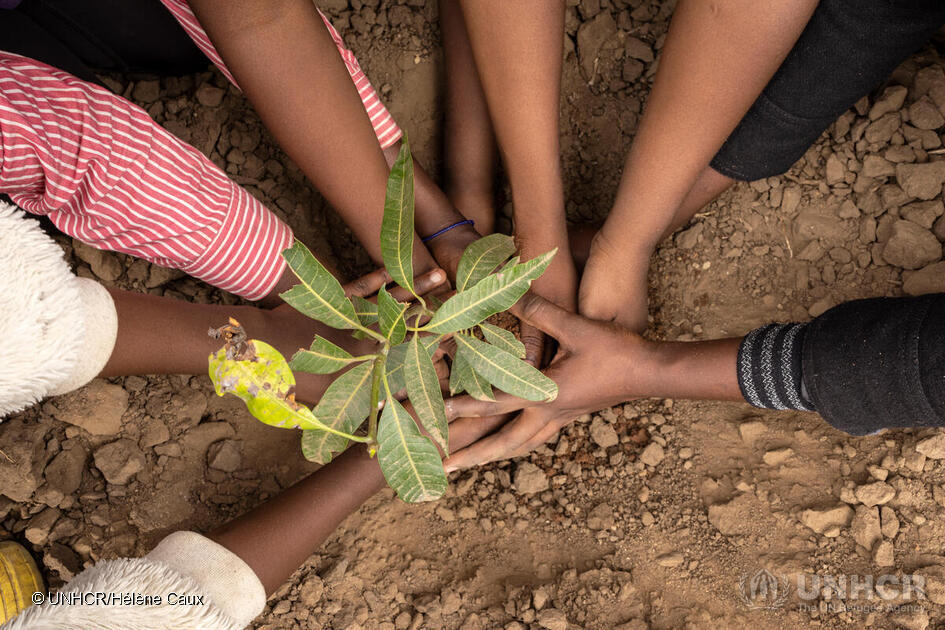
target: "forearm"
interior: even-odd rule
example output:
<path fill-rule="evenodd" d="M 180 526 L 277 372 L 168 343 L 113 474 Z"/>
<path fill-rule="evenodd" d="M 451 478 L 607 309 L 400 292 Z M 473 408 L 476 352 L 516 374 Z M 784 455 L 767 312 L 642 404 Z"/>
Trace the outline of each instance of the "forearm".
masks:
<path fill-rule="evenodd" d="M 388 172 L 387 164 L 361 100 L 335 45 L 311 0 L 238 0 L 224 4 L 203 0 L 194 0 L 191 5 L 217 49 L 271 133 L 323 195 L 339 212 L 375 261 L 381 261 L 379 236 Z M 432 259 L 422 246 L 415 248 L 415 271 L 422 272 L 433 267 Z"/>
<path fill-rule="evenodd" d="M 626 387 L 628 399 L 642 396 L 653 397 L 714 400 L 744 401 L 737 378 L 736 366 L 740 337 L 710 341 L 692 342 L 646 342 L 645 360 L 636 362 L 636 369 L 627 370 L 629 378 Z"/>
<path fill-rule="evenodd" d="M 506 2 L 502 0 L 463 0 L 461 5 L 480 78 L 503 161 L 511 186 L 515 212 L 516 233 L 525 257 L 532 257 L 556 246 L 562 248 L 561 257 L 567 258 L 567 235 L 565 227 L 559 141 L 559 109 L 561 64 L 564 27 L 564 4 L 558 1 L 538 0 L 526 2 Z"/>
<path fill-rule="evenodd" d="M 337 457 L 329 464 L 260 507 L 212 532 L 209 537 L 240 556 L 258 576 L 268 594 L 274 592 L 328 537 L 344 519 L 384 486 L 384 479 L 376 460 L 369 458 L 365 448 L 356 445 Z"/>
<path fill-rule="evenodd" d="M 709 3 L 693 0 L 681 0 L 677 6 L 662 54 L 658 73 L 626 164 L 614 207 L 600 235 L 618 253 L 629 238 L 649 247 L 655 246 L 671 223 L 676 211 L 701 173 L 761 92 L 799 36 L 817 4 L 816 0 L 781 0 L 761 4 L 748 0 L 725 0 Z"/>

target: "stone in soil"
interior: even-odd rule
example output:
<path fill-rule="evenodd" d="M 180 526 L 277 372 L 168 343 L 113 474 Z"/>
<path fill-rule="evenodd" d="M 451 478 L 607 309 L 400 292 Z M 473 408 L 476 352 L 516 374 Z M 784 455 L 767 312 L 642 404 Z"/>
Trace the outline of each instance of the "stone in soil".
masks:
<path fill-rule="evenodd" d="M 196 97 L 199 103 L 207 107 L 218 107 L 222 102 L 225 92 L 223 89 L 214 86 L 208 83 L 205 83 L 196 90 Z"/>
<path fill-rule="evenodd" d="M 851 523 L 850 532 L 856 543 L 865 549 L 871 550 L 876 541 L 882 538 L 881 526 L 879 509 L 875 507 L 868 507 L 864 505 L 857 506 L 855 515 Z"/>
<path fill-rule="evenodd" d="M 945 206 L 939 198 L 931 201 L 919 202 L 912 203 L 903 207 L 900 212 L 901 217 L 914 223 L 926 229 L 932 229 L 937 218 L 945 214 Z"/>
<path fill-rule="evenodd" d="M 60 451 L 46 467 L 44 474 L 48 487 L 59 492 L 64 496 L 72 496 L 78 489 L 82 480 L 86 462 L 88 458 L 88 453 L 82 445 L 77 443 L 72 448 Z"/>
<path fill-rule="evenodd" d="M 58 509 L 48 507 L 30 519 L 24 531 L 24 535 L 28 541 L 36 545 L 40 546 L 44 545 L 54 525 L 59 518 L 61 513 Z"/>
<path fill-rule="evenodd" d="M 916 451 L 932 459 L 945 459 L 945 433 L 937 433 L 936 435 L 922 440 L 916 444 Z"/>
<path fill-rule="evenodd" d="M 602 11 L 592 20 L 583 24 L 578 30 L 577 39 L 577 53 L 581 69 L 585 79 L 590 80 L 594 77 L 597 58 L 603 45 L 609 37 L 617 33 L 616 24 L 609 11 Z"/>
<path fill-rule="evenodd" d="M 923 200 L 930 200 L 941 194 L 943 185 L 945 181 L 945 160 L 920 164 L 899 164 L 896 168 L 897 181 L 904 192 L 910 196 Z"/>
<path fill-rule="evenodd" d="M 876 566 L 885 567 L 889 567 L 894 565 L 894 548 L 892 543 L 886 540 L 878 542 L 873 551 L 873 561 Z"/>
<path fill-rule="evenodd" d="M 27 502 L 40 485 L 43 465 L 45 461 L 45 431 L 36 426 L 28 425 L 20 418 L 14 418 L 0 424 L 0 489 L 0 494 L 18 502 Z"/>
<path fill-rule="evenodd" d="M 887 483 L 880 481 L 859 486 L 855 492 L 856 498 L 862 503 L 867 506 L 874 506 L 884 504 L 890 501 L 895 495 L 895 489 Z"/>
<path fill-rule="evenodd" d="M 58 543 L 53 543 L 44 550 L 43 559 L 43 563 L 47 569 L 57 574 L 62 581 L 69 581 L 82 570 L 82 561 L 78 554 L 68 546 Z"/>
<path fill-rule="evenodd" d="M 665 458 L 665 452 L 662 446 L 656 442 L 652 442 L 642 451 L 639 458 L 642 463 L 651 466 L 656 466 Z"/>
<path fill-rule="evenodd" d="M 529 462 L 522 462 L 517 466 L 514 477 L 514 484 L 516 491 L 522 494 L 532 494 L 547 489 L 549 485 L 549 481 L 545 472 L 535 465 Z"/>
<path fill-rule="evenodd" d="M 107 282 L 113 282 L 119 278 L 123 270 L 121 264 L 117 258 L 113 253 L 100 250 L 90 246 L 78 240 L 73 240 L 74 251 L 77 257 L 87 263 L 95 276 Z"/>
<path fill-rule="evenodd" d="M 921 295 L 945 292 L 945 262 L 938 262 L 927 266 L 908 275 L 903 282 L 903 291 L 909 295 Z"/>
<path fill-rule="evenodd" d="M 592 422 L 589 429 L 590 436 L 595 443 L 602 448 L 607 448 L 615 445 L 619 443 L 619 439 L 615 430 L 611 424 L 607 423 L 598 415 Z"/>
<path fill-rule="evenodd" d="M 805 510 L 801 513 L 800 518 L 801 523 L 817 533 L 823 533 L 827 530 L 833 527 L 844 527 L 849 524 L 854 513 L 851 507 L 847 505 L 843 505 L 832 508 L 826 509 L 811 509 Z"/>
<path fill-rule="evenodd" d="M 53 414 L 56 419 L 82 428 L 92 435 L 106 436 L 118 434 L 122 425 L 122 416 L 128 408 L 129 394 L 122 387 L 108 383 L 100 379 L 95 379 L 83 388 L 55 400 Z"/>
<path fill-rule="evenodd" d="M 549 608 L 539 612 L 537 616 L 537 621 L 539 626 L 547 630 L 568 630 L 568 622 L 566 614 L 560 610 L 555 608 Z"/>
<path fill-rule="evenodd" d="M 123 485 L 127 483 L 139 472 L 144 469 L 145 461 L 144 455 L 139 451 L 136 443 L 128 439 L 122 438 L 98 448 L 93 455 L 95 466 L 100 470 L 107 481 L 115 485 Z"/>
<path fill-rule="evenodd" d="M 241 449 L 239 444 L 236 440 L 226 439 L 211 444 L 208 450 L 207 459 L 209 467 L 218 470 L 226 472 L 234 472 L 240 468 L 242 461 Z"/>
<path fill-rule="evenodd" d="M 883 258 L 889 264 L 906 269 L 919 269 L 942 258 L 942 245 L 932 232 L 909 221 L 897 220 L 892 225 L 889 239 L 883 251 Z"/>

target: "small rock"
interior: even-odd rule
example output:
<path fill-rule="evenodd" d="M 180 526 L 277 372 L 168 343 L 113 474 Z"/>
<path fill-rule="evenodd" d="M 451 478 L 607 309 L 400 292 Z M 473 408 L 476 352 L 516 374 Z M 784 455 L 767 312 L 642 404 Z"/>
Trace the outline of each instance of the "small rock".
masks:
<path fill-rule="evenodd" d="M 152 264 L 149 270 L 149 274 L 146 283 L 146 288 L 157 288 L 171 281 L 184 277 L 186 274 L 180 270 L 168 268 Z"/>
<path fill-rule="evenodd" d="M 646 63 L 652 62 L 655 58 L 651 47 L 645 42 L 635 37 L 629 37 L 625 40 L 624 49 L 629 57 L 637 59 Z"/>
<path fill-rule="evenodd" d="M 41 483 L 42 467 L 45 462 L 45 431 L 38 426 L 28 425 L 20 418 L 12 418 L 0 424 L 0 449 L 3 453 L 0 457 L 0 494 L 18 502 L 25 502 L 29 500 Z"/>
<path fill-rule="evenodd" d="M 918 442 L 916 446 L 916 451 L 932 459 L 945 459 L 945 433 L 939 433 L 931 437 Z"/>
<path fill-rule="evenodd" d="M 139 446 L 143 449 L 147 449 L 166 442 L 170 439 L 170 433 L 167 426 L 162 420 L 154 418 L 148 418 L 142 428 L 141 435 L 139 439 Z"/>
<path fill-rule="evenodd" d="M 898 131 L 901 125 L 901 117 L 897 110 L 883 116 L 868 125 L 864 133 L 864 137 L 868 142 L 878 144 L 885 144 L 889 142 L 894 134 Z"/>
<path fill-rule="evenodd" d="M 877 155 L 867 155 L 864 159 L 862 174 L 867 177 L 874 178 L 893 176 L 895 175 L 895 165 L 887 159 Z"/>
<path fill-rule="evenodd" d="M 45 544 L 51 530 L 60 516 L 60 512 L 58 509 L 47 507 L 35 516 L 31 518 L 24 531 L 24 535 L 28 541 L 36 545 L 41 546 Z"/>
<path fill-rule="evenodd" d="M 793 449 L 789 448 L 781 448 L 767 451 L 764 455 L 763 458 L 764 463 L 770 466 L 777 466 L 783 463 L 792 457 L 793 457 L 794 453 Z"/>
<path fill-rule="evenodd" d="M 145 103 L 151 103 L 157 100 L 160 96 L 160 83 L 156 80 L 144 80 L 136 83 L 132 93 L 132 98 L 137 101 Z"/>
<path fill-rule="evenodd" d="M 221 104 L 225 94 L 225 91 L 208 83 L 205 83 L 196 90 L 196 98 L 201 105 L 208 107 L 216 107 Z"/>
<path fill-rule="evenodd" d="M 121 264 L 117 258 L 113 253 L 97 249 L 74 238 L 73 243 L 74 252 L 78 258 L 89 264 L 94 275 L 107 282 L 113 282 L 119 278 L 123 271 Z"/>
<path fill-rule="evenodd" d="M 95 379 L 86 386 L 59 399 L 53 412 L 56 419 L 82 428 L 92 435 L 115 435 L 120 431 L 122 424 L 121 419 L 128 407 L 129 394 L 122 387 L 108 383 L 100 379 Z"/>
<path fill-rule="evenodd" d="M 64 496 L 72 496 L 78 489 L 82 480 L 88 453 L 79 443 L 72 448 L 59 452 L 47 466 L 44 473 L 48 487 L 59 492 Z"/>
<path fill-rule="evenodd" d="M 692 448 L 688 447 L 684 447 L 679 449 L 678 454 L 679 458 L 683 460 L 688 460 L 693 456 L 694 452 Z"/>
<path fill-rule="evenodd" d="M 614 513 L 612 507 L 608 504 L 602 503 L 589 512 L 587 522 L 588 528 L 595 531 L 599 530 L 610 529 L 615 523 Z"/>
<path fill-rule="evenodd" d="M 828 158 L 826 164 L 826 180 L 829 185 L 834 185 L 844 182 L 846 170 L 844 163 L 840 160 L 836 154 L 831 154 Z"/>
<path fill-rule="evenodd" d="M 591 20 L 583 23 L 577 32 L 577 54 L 583 75 L 588 81 L 594 78 L 597 59 L 602 46 L 609 38 L 617 34 L 617 26 L 609 11 L 602 11 Z"/>
<path fill-rule="evenodd" d="M 226 439 L 211 444 L 207 452 L 207 461 L 210 468 L 227 472 L 234 472 L 240 468 L 242 459 L 240 445 L 236 440 Z"/>
<path fill-rule="evenodd" d="M 565 613 L 555 608 L 549 608 L 539 612 L 537 616 L 537 621 L 540 627 L 550 630 L 568 630 L 568 621 Z"/>
<path fill-rule="evenodd" d="M 548 593 L 544 587 L 537 587 L 532 594 L 532 604 L 535 610 L 541 610 L 548 602 L 550 598 Z"/>
<path fill-rule="evenodd" d="M 867 469 L 871 476 L 879 481 L 886 481 L 890 471 L 886 469 L 879 466 L 869 465 Z"/>
<path fill-rule="evenodd" d="M 639 460 L 644 464 L 655 467 L 664 459 L 665 455 L 663 447 L 659 444 L 655 442 L 651 442 L 642 452 L 639 457 Z"/>
<path fill-rule="evenodd" d="M 945 181 L 945 160 L 920 164 L 899 164 L 896 168 L 897 181 L 901 187 L 908 195 L 924 200 L 930 200 L 941 194 L 943 185 Z"/>
<path fill-rule="evenodd" d="M 807 509 L 802 512 L 800 518 L 801 523 L 817 533 L 822 533 L 832 526 L 845 527 L 850 523 L 854 513 L 850 506 L 846 505 L 842 505 L 833 508 L 822 510 Z"/>
<path fill-rule="evenodd" d="M 942 259 L 942 245 L 931 231 L 924 229 L 909 221 L 897 220 L 892 225 L 889 239 L 882 253 L 883 258 L 887 263 L 906 269 L 917 269 Z"/>
<path fill-rule="evenodd" d="M 299 601 L 307 608 L 311 608 L 320 602 L 324 591 L 324 584 L 321 578 L 311 573 L 299 586 Z"/>
<path fill-rule="evenodd" d="M 899 612 L 888 616 L 889 620 L 898 628 L 905 630 L 927 630 L 929 623 L 929 617 L 927 612 L 922 607 L 917 610 L 913 610 L 905 609 L 905 612 Z"/>
<path fill-rule="evenodd" d="M 945 214 L 945 206 L 941 200 L 936 199 L 931 201 L 911 203 L 903 207 L 900 212 L 901 217 L 914 223 L 926 229 L 932 229 L 934 223 L 937 218 Z"/>
<path fill-rule="evenodd" d="M 887 503 L 895 496 L 896 490 L 890 485 L 882 481 L 878 481 L 873 483 L 862 485 L 857 488 L 855 492 L 857 499 L 865 505 L 870 507 Z"/>
<path fill-rule="evenodd" d="M 602 448 L 607 448 L 615 445 L 619 443 L 619 438 L 615 430 L 611 424 L 605 422 L 601 417 L 597 416 L 592 422 L 589 429 L 590 436 L 595 443 Z"/>
<path fill-rule="evenodd" d="M 108 482 L 115 485 L 123 485 L 127 483 L 139 472 L 144 469 L 145 459 L 135 443 L 128 439 L 123 438 L 102 446 L 96 450 L 93 456 L 95 465 L 102 473 Z"/>
<path fill-rule="evenodd" d="M 727 503 L 711 505 L 708 510 L 708 518 L 711 524 L 717 528 L 721 534 L 728 536 L 749 534 L 751 527 L 751 521 L 749 517 L 754 507 L 751 497 L 745 493 L 737 496 Z"/>
<path fill-rule="evenodd" d="M 43 563 L 49 570 L 58 574 L 59 578 L 64 581 L 68 581 L 75 577 L 83 568 L 82 560 L 75 551 L 65 545 L 58 543 L 53 543 L 44 550 L 43 559 Z"/>
<path fill-rule="evenodd" d="M 516 491 L 522 494 L 531 494 L 548 489 L 549 483 L 547 476 L 542 469 L 529 462 L 523 462 L 516 467 L 514 484 Z"/>
<path fill-rule="evenodd" d="M 869 507 L 861 505 L 856 507 L 856 512 L 851 524 L 850 531 L 857 544 L 868 550 L 872 549 L 877 540 L 882 538 L 879 509 L 875 507 Z"/>
<path fill-rule="evenodd" d="M 938 262 L 927 266 L 910 274 L 903 282 L 903 290 L 906 294 L 914 296 L 945 292 L 945 262 Z"/>
<path fill-rule="evenodd" d="M 924 96 L 909 106 L 909 117 L 910 123 L 918 129 L 935 130 L 945 125 L 945 119 L 931 100 L 926 96 Z"/>
<path fill-rule="evenodd" d="M 677 552 L 670 552 L 672 553 L 663 554 L 657 557 L 656 560 L 657 564 L 662 567 L 672 568 L 678 566 L 684 562 L 684 558 L 683 555 Z"/>
<path fill-rule="evenodd" d="M 908 90 L 905 86 L 893 86 L 887 87 L 869 110 L 869 120 L 876 120 L 889 113 L 898 111 L 903 107 Z"/>
<path fill-rule="evenodd" d="M 883 506 L 880 513 L 881 519 L 881 529 L 883 536 L 890 539 L 894 539 L 899 532 L 900 524 L 899 520 L 895 512 L 891 507 Z"/>
<path fill-rule="evenodd" d="M 873 561 L 875 565 L 883 567 L 893 566 L 894 562 L 894 548 L 891 542 L 883 540 L 876 545 L 873 551 Z"/>

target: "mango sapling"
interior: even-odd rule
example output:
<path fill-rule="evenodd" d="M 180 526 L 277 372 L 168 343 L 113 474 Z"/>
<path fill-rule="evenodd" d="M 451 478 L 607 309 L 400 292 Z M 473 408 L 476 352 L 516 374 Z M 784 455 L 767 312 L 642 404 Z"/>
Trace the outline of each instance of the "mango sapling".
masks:
<path fill-rule="evenodd" d="M 406 139 L 389 175 L 381 233 L 383 264 L 394 281 L 413 295 L 413 306 L 397 301 L 382 287 L 375 303 L 359 297 L 347 298 L 339 281 L 298 241 L 282 253 L 300 283 L 280 296 L 300 312 L 333 328 L 351 330 L 353 335 L 376 341 L 376 351 L 358 357 L 318 335 L 307 349 L 300 349 L 289 361 L 264 341 L 249 339 L 236 320 L 210 334 L 224 337 L 225 346 L 209 357 L 210 375 L 218 395 L 233 394 L 241 398 L 255 418 L 272 426 L 302 430 L 302 452 L 311 462 L 326 463 L 351 442 L 363 443 L 377 459 L 387 482 L 405 502 L 436 500 L 445 492 L 447 481 L 437 447 L 448 453 L 448 423 L 433 356 L 441 341 L 451 335 L 457 343 L 449 383 L 451 393 L 467 392 L 475 398 L 493 400 L 492 386 L 529 400 L 549 401 L 557 397 L 557 384 L 524 361 L 525 347 L 512 333 L 483 321 L 515 304 L 549 265 L 555 251 L 520 263 L 511 237 L 494 233 L 470 244 L 457 264 L 456 293 L 435 309 L 416 292 L 413 282 L 414 198 L 413 162 Z M 332 383 L 312 410 L 294 400 L 295 371 L 317 374 L 344 372 Z M 395 395 L 404 389 L 425 434 Z M 473 335 L 477 326 L 484 339 Z"/>

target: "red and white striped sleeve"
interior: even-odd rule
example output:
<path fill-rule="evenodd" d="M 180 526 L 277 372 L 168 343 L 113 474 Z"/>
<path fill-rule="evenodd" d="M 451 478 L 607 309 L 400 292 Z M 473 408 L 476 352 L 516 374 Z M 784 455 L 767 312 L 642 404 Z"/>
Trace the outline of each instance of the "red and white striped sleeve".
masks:
<path fill-rule="evenodd" d="M 318 11 L 333 40 L 360 95 L 363 105 L 370 119 L 379 143 L 382 149 L 388 148 L 402 138 L 403 133 L 385 106 L 368 78 L 361 68 L 353 52 L 347 49 L 341 36 L 323 13 Z M 161 0 L 162 4 L 170 11 L 195 43 L 234 86 L 239 86 L 206 34 L 186 0 Z"/>
<path fill-rule="evenodd" d="M 201 154 L 157 125 L 144 110 L 101 88 L 46 65 L 18 55 L 0 51 L 0 190 L 25 211 L 48 216 L 59 229 L 93 246 L 134 255 L 163 266 L 180 269 L 215 286 L 253 300 L 267 296 L 286 268 L 280 253 L 294 241 L 290 228 Z"/>

